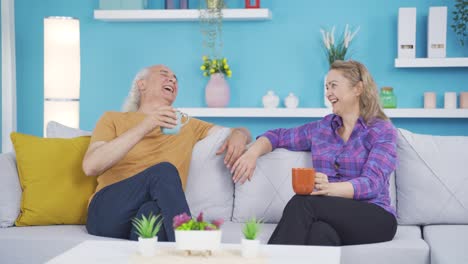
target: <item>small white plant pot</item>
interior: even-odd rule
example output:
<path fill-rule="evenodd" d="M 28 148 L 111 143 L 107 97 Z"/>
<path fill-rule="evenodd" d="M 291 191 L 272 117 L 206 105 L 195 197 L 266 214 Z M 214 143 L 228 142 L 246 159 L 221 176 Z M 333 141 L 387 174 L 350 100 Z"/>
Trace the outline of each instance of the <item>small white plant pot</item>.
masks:
<path fill-rule="evenodd" d="M 147 257 L 151 257 L 155 255 L 156 251 L 157 241 L 157 235 L 156 237 L 150 238 L 145 238 L 139 237 L 138 240 L 138 247 L 139 253 L 143 256 Z"/>
<path fill-rule="evenodd" d="M 222 231 L 220 230 L 207 230 L 203 231 L 195 230 L 175 230 L 176 249 L 181 250 L 185 250 L 190 254 L 191 251 L 207 251 L 210 253 L 220 248 Z"/>
<path fill-rule="evenodd" d="M 242 257 L 250 258 L 257 257 L 258 255 L 259 250 L 260 246 L 260 241 L 258 240 L 254 240 L 242 239 L 241 244 L 241 251 Z"/>

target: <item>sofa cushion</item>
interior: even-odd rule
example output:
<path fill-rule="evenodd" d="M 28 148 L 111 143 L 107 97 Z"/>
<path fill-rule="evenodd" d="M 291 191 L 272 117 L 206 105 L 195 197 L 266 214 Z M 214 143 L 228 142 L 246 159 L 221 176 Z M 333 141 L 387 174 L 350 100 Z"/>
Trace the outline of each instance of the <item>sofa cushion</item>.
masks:
<path fill-rule="evenodd" d="M 274 151 L 262 156 L 258 159 L 255 171 L 251 180 L 243 184 L 237 183 L 235 187 L 233 218 L 233 222 L 244 222 L 253 217 L 260 219 L 267 223 L 276 223 L 280 220 L 283 210 L 287 203 L 294 194 L 292 187 L 291 167 L 312 167 L 310 152 L 296 152 L 283 149 L 275 149 Z"/>
<path fill-rule="evenodd" d="M 396 234 L 393 240 L 388 242 L 353 246 L 342 246 L 342 252 L 341 263 L 348 264 L 371 264 L 376 263 L 376 258 L 379 263 L 389 264 L 400 263 L 423 264 L 429 264 L 429 247 L 426 242 L 422 239 L 420 226 L 398 226 Z M 242 236 L 241 231 L 244 223 L 226 222 L 222 228 L 222 243 L 240 243 Z M 266 244 L 270 237 L 276 227 L 276 224 L 263 224 L 260 234 L 258 238 L 262 244 Z M 449 264 L 454 262 L 445 262 Z"/>
<path fill-rule="evenodd" d="M 224 162 L 224 155 L 216 155 L 216 151 L 220 148 L 224 141 L 230 133 L 230 129 L 224 128 L 219 131 L 198 142 L 193 149 L 185 193 L 192 214 L 197 215 L 203 211 L 204 216 L 207 220 L 211 220 L 221 218 L 225 220 L 230 220 L 232 215 L 234 187 L 231 175 Z"/>
<path fill-rule="evenodd" d="M 423 232 L 424 238 L 430 246 L 431 252 L 431 264 L 460 263 L 468 263 L 468 255 L 467 251 L 468 239 L 468 225 L 432 225 L 423 227 Z"/>
<path fill-rule="evenodd" d="M 54 121 L 50 121 L 47 125 L 46 130 L 46 136 L 49 138 L 71 138 L 83 136 L 89 136 L 93 133 L 91 132 L 69 127 L 60 123 Z"/>
<path fill-rule="evenodd" d="M 465 167 L 468 162 L 468 137 L 452 136 L 436 136 L 415 134 L 403 129 L 399 129 L 400 134 L 397 147 L 400 164 L 396 171 L 397 201 L 398 223 L 403 224 L 425 225 L 430 224 L 468 224 L 468 175 Z"/>
<path fill-rule="evenodd" d="M 23 191 L 21 202 L 21 212 L 15 223 L 17 226 L 59 224 L 82 224 L 86 222 L 88 200 L 96 188 L 96 178 L 84 175 L 82 168 L 82 160 L 89 143 L 90 137 L 80 137 L 71 139 L 43 138 L 12 132 L 11 137 L 16 153 L 20 183 Z"/>
<path fill-rule="evenodd" d="M 29 263 L 43 263 L 86 240 L 121 240 L 112 238 L 94 236 L 87 233 L 85 226 L 81 225 L 60 225 L 58 226 L 41 226 L 13 227 L 0 229 L 0 263 L 18 264 Z"/>
<path fill-rule="evenodd" d="M 395 236 L 393 240 L 388 242 L 361 245 L 345 246 L 342 247 L 341 264 L 365 264 L 370 263 L 389 264 L 400 263 L 423 264 L 430 264 L 430 249 L 428 244 L 421 238 L 421 230 L 419 226 L 405 226 L 399 225 Z"/>
<path fill-rule="evenodd" d="M 19 214 L 20 210 L 21 195 L 22 191 L 20 185 L 16 165 L 16 159 L 14 153 L 1 153 L 0 156 L 0 223 L 0 227 L 6 227 L 13 226 L 15 221 Z"/>

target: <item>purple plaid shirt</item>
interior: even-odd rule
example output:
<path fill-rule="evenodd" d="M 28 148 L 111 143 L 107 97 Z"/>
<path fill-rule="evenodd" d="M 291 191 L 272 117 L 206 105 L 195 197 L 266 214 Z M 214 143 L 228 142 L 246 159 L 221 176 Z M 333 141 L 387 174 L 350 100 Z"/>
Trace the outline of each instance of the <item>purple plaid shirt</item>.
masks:
<path fill-rule="evenodd" d="M 292 129 L 277 129 L 268 131 L 261 136 L 268 138 L 274 148 L 284 148 L 294 151 L 310 151 L 316 171 L 326 174 L 330 182 L 350 182 L 354 189 L 354 199 L 373 203 L 383 208 L 387 211 L 395 215 L 395 210 L 391 205 L 389 193 L 389 179 L 392 172 L 397 168 L 397 153 L 396 149 L 397 131 L 391 122 L 377 119 L 370 125 L 366 125 L 363 119 L 359 118 L 348 141 L 345 143 L 339 135 L 338 130 L 343 124 L 342 117 L 331 114 L 318 121 L 312 122 Z"/>

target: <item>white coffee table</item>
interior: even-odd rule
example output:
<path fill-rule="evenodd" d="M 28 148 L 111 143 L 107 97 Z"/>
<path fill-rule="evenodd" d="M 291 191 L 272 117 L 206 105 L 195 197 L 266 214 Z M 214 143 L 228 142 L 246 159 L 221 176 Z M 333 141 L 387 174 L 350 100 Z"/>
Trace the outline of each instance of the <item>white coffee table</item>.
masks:
<path fill-rule="evenodd" d="M 89 240 L 83 242 L 71 249 L 51 259 L 47 264 L 51 264 L 98 263 L 126 264 L 130 262 L 130 259 L 135 257 L 137 250 L 137 242 L 131 241 L 95 241 Z M 341 247 L 301 246 L 269 245 L 261 245 L 260 253 L 267 258 L 267 263 L 305 263 L 340 264 Z M 231 250 L 240 250 L 240 245 L 236 244 L 222 244 L 222 249 Z M 163 248 L 172 249 L 175 247 L 175 243 L 165 242 L 161 242 L 157 245 Z"/>

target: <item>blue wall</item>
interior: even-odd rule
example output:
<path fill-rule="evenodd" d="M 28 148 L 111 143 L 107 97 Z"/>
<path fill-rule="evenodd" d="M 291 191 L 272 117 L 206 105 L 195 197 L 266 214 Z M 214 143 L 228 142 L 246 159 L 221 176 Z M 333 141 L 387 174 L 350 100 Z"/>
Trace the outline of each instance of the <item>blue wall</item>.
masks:
<path fill-rule="evenodd" d="M 230 107 L 261 107 L 261 97 L 271 88 L 283 98 L 291 91 L 300 97 L 300 107 L 323 107 L 323 78 L 328 66 L 323 53 L 319 29 L 336 25 L 342 27 L 347 23 L 362 27 L 353 44 L 353 58 L 366 64 L 380 86 L 393 86 L 398 97 L 398 106 L 403 108 L 422 107 L 423 103 L 422 95 L 426 91 L 436 91 L 438 95 L 438 106 L 442 107 L 444 91 L 468 91 L 468 68 L 394 69 L 394 59 L 397 55 L 397 23 L 398 7 L 418 7 L 417 42 L 417 57 L 425 57 L 427 15 L 429 6 L 448 5 L 451 10 L 455 0 L 400 0 L 386 1 L 364 0 L 359 1 L 339 0 L 317 1 L 302 0 L 288 1 L 272 1 L 262 0 L 262 7 L 270 8 L 273 13 L 273 20 L 258 22 L 227 22 L 223 24 L 224 54 L 229 60 L 234 75 L 229 81 L 232 93 Z M 98 0 L 44 0 L 40 1 L 16 0 L 16 30 L 18 109 L 18 131 L 38 135 L 42 135 L 43 79 L 43 18 L 49 16 L 72 16 L 81 19 L 81 128 L 91 130 L 103 111 L 119 109 L 135 74 L 142 67 L 154 64 L 166 64 L 177 73 L 180 83 L 180 93 L 175 105 L 181 107 L 204 107 L 204 87 L 207 81 L 201 74 L 199 67 L 203 53 L 200 29 L 198 22 L 169 23 L 145 22 L 110 23 L 93 19 L 93 11 L 98 5 Z M 468 135 L 468 119 L 425 120 L 421 119 L 395 119 L 395 124 L 415 132 L 451 135 Z M 269 128 L 294 126 L 309 121 L 303 118 L 281 119 L 225 119 L 217 118 L 207 120 L 230 126 L 246 125 L 255 135 Z M 456 41 L 454 33 L 448 29 L 447 57 L 468 57 L 468 46 L 460 47 Z M 229 7 L 240 7 L 244 0 L 227 0 Z M 155 7 L 161 6 L 161 1 L 152 0 L 151 5 Z M 198 1 L 192 1 L 192 6 L 198 6 Z"/>

